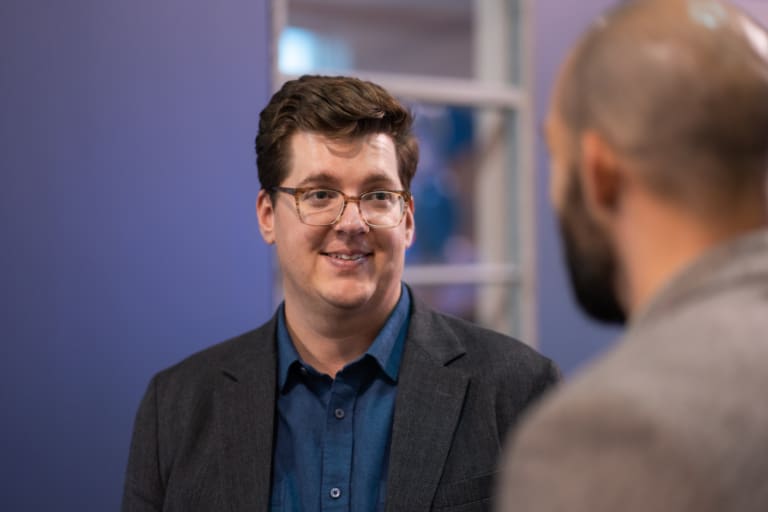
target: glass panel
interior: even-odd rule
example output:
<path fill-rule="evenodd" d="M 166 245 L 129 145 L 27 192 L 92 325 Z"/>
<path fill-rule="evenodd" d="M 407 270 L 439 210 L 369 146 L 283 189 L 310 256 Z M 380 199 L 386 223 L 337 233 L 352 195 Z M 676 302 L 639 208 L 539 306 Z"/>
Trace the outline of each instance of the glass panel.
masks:
<path fill-rule="evenodd" d="M 523 17 L 524 15 L 520 0 L 507 2 L 509 8 L 506 12 L 506 21 L 509 27 L 509 33 L 504 35 L 508 40 L 508 49 L 507 58 L 508 62 L 507 79 L 510 83 L 521 86 L 526 78 L 524 75 L 525 70 L 523 63 L 524 55 L 526 55 L 525 27 L 523 24 Z"/>
<path fill-rule="evenodd" d="M 515 124 L 514 113 L 497 109 L 486 109 L 428 104 L 411 104 L 416 119 L 415 130 L 420 142 L 420 161 L 418 170 L 411 185 L 415 203 L 416 233 L 414 245 L 407 251 L 407 264 L 454 263 L 503 263 L 517 260 L 512 250 L 517 244 L 510 237 L 516 237 L 515 220 L 511 217 L 517 210 L 516 186 L 517 176 L 509 134 Z"/>
<path fill-rule="evenodd" d="M 519 338 L 522 330 L 519 320 L 519 287 L 507 284 L 467 284 L 445 285 L 412 285 L 411 287 L 415 295 L 440 312 L 447 313 L 484 326 Z M 482 298 L 492 296 L 496 298 L 492 305 Z"/>
<path fill-rule="evenodd" d="M 378 0 L 288 0 L 287 21 L 288 30 L 281 34 L 279 49 L 280 72 L 295 74 L 310 72 L 351 70 L 469 78 L 476 72 L 473 56 L 476 50 L 473 31 L 474 15 L 474 0 L 389 0 L 385 2 Z"/>
<path fill-rule="evenodd" d="M 475 78 L 487 81 L 521 84 L 521 51 L 524 47 L 522 18 L 524 14 L 519 0 L 493 2 L 466 0 L 399 0 L 384 2 L 376 0 L 287 0 L 287 25 L 279 37 L 279 71 L 286 74 L 359 71 L 410 74 L 436 77 Z"/>

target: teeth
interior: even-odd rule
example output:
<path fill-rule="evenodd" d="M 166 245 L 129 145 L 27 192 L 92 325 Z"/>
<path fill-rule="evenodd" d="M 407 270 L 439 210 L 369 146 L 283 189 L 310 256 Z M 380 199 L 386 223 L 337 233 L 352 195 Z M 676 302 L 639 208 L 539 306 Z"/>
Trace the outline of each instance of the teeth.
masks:
<path fill-rule="evenodd" d="M 336 254 L 332 254 L 331 256 L 338 259 L 347 260 L 358 260 L 363 258 L 363 255 L 354 255 Z"/>

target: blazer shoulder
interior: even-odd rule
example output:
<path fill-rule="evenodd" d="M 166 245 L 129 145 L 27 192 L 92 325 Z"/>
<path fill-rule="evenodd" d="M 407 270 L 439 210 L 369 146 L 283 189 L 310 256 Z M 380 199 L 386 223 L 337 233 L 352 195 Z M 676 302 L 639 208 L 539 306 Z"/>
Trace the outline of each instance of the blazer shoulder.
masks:
<path fill-rule="evenodd" d="M 515 366 L 528 366 L 535 368 L 557 367 L 553 361 L 522 341 L 507 335 L 481 326 L 460 318 L 438 312 L 434 312 L 464 345 L 467 354 L 471 359 L 478 358 L 493 360 L 503 363 L 515 362 Z"/>
<path fill-rule="evenodd" d="M 559 381 L 561 377 L 560 370 L 553 361 L 519 340 L 509 336 L 454 316 L 434 311 L 422 303 L 417 302 L 412 319 L 419 327 L 411 332 L 419 337 L 418 343 L 429 348 L 433 353 L 454 354 L 447 362 L 448 365 L 485 380 L 529 386 L 532 394 L 537 394 Z"/>
<path fill-rule="evenodd" d="M 425 351 L 438 355 L 431 360 L 440 361 L 449 369 L 465 376 L 470 382 L 466 408 L 470 415 L 481 417 L 489 411 L 493 411 L 493 416 L 485 420 L 497 426 L 497 433 L 504 433 L 514 425 L 521 412 L 532 405 L 549 390 L 558 383 L 561 377 L 559 369 L 555 363 L 529 346 L 514 338 L 456 317 L 437 312 L 422 306 L 415 309 L 414 318 L 419 327 L 413 330 L 414 342 L 426 347 Z"/>
<path fill-rule="evenodd" d="M 153 379 L 158 385 L 174 386 L 174 384 L 185 385 L 203 382 L 224 370 L 236 370 L 245 366 L 251 361 L 263 355 L 267 355 L 275 352 L 274 339 L 275 323 L 273 319 L 259 327 L 215 344 L 188 356 L 179 362 L 158 372 Z"/>

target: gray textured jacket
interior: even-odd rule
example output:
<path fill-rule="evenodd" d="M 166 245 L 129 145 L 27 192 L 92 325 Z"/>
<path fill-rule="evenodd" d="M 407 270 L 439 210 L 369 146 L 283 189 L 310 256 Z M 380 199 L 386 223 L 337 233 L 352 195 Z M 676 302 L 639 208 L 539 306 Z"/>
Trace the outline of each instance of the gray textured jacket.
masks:
<path fill-rule="evenodd" d="M 759 232 L 734 241 L 709 252 L 671 281 L 630 327 L 623 341 L 578 377 L 542 402 L 518 430 L 501 486 L 504 497 L 500 510 L 538 512 L 567 510 L 571 512 L 644 511 L 747 512 L 768 511 L 768 293 L 768 232 Z"/>

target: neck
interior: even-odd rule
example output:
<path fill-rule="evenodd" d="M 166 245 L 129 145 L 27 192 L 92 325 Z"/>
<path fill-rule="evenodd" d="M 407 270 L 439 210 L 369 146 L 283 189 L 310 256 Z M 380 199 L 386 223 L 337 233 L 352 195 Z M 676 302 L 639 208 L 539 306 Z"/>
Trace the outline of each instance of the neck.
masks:
<path fill-rule="evenodd" d="M 621 296 L 630 316 L 634 316 L 645 307 L 665 285 L 686 267 L 714 247 L 743 234 L 765 226 L 765 214 L 762 207 L 751 207 L 742 205 L 720 210 L 720 217 L 711 216 L 707 218 L 667 205 L 656 202 L 652 208 L 638 209 L 636 215 L 627 216 L 623 225 L 617 229 L 622 264 L 619 287 L 622 291 Z"/>
<path fill-rule="evenodd" d="M 287 327 L 297 351 L 302 359 L 318 371 L 334 377 L 344 366 L 358 358 L 365 353 L 383 327 L 385 322 L 397 302 L 388 308 L 382 308 L 378 311 L 369 311 L 363 312 L 334 309 L 320 312 L 308 308 L 304 308 L 292 301 L 285 300 L 285 315 Z"/>

